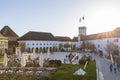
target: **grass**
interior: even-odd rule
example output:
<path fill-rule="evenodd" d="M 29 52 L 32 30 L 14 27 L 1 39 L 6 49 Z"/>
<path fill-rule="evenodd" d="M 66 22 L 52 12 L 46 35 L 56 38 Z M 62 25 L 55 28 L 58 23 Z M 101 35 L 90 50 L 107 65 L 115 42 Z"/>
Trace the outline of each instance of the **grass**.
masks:
<path fill-rule="evenodd" d="M 73 75 L 74 72 L 80 68 L 83 68 L 83 66 L 78 65 L 64 64 L 54 73 L 52 75 L 51 73 L 50 80 L 96 80 L 96 63 L 93 61 L 91 61 L 88 65 L 85 70 L 86 72 L 87 73 L 83 76 Z"/>

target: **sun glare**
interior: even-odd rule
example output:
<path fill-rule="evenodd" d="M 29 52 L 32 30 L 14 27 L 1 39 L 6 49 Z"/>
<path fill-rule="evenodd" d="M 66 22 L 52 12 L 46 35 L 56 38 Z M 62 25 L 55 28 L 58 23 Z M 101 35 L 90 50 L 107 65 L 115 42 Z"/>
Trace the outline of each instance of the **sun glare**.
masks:
<path fill-rule="evenodd" d="M 87 27 L 91 29 L 90 31 L 91 31 L 90 33 L 88 29 L 88 34 L 91 33 L 97 33 L 101 31 L 102 32 L 103 32 L 107 31 L 112 30 L 119 26 L 120 16 L 118 16 L 120 13 L 120 11 L 115 7 L 117 6 L 111 6 L 113 5 L 105 6 L 106 5 L 102 6 L 96 7 L 92 10 L 91 11 L 91 12 L 88 17 L 89 17 L 88 20 L 89 21 L 85 23 L 87 23 Z M 94 27 L 93 29 L 91 28 Z"/>

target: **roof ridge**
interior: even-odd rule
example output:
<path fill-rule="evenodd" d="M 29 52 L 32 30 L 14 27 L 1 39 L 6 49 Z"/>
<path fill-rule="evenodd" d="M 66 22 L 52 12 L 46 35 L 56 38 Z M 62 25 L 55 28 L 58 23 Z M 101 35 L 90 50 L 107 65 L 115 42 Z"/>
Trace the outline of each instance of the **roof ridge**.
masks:
<path fill-rule="evenodd" d="M 50 33 L 53 34 L 50 32 L 45 32 L 33 31 L 28 31 L 30 32 L 41 33 Z"/>
<path fill-rule="evenodd" d="M 3 36 L 10 37 L 20 37 L 7 25 L 6 25 L 0 30 L 2 31 L 0 31 Z"/>

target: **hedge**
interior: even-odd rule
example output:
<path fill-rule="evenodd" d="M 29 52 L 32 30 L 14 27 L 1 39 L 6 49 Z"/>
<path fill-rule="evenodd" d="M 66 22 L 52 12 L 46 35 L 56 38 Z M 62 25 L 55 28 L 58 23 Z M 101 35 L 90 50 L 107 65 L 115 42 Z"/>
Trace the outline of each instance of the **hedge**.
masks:
<path fill-rule="evenodd" d="M 61 66 L 62 62 L 61 64 L 61 60 L 49 60 L 49 66 L 52 67 L 57 67 Z"/>

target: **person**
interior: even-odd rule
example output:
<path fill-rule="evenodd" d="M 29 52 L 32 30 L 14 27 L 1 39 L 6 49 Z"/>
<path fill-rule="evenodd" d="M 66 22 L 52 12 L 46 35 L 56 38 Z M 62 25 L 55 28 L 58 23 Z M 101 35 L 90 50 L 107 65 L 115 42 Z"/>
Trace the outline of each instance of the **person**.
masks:
<path fill-rule="evenodd" d="M 66 64 L 66 59 L 64 59 L 64 64 Z"/>
<path fill-rule="evenodd" d="M 110 66 L 110 72 L 112 72 L 113 65 L 111 63 Z"/>
<path fill-rule="evenodd" d="M 116 66 L 114 66 L 114 73 L 116 73 Z"/>
<path fill-rule="evenodd" d="M 78 54 L 76 58 L 78 61 L 79 57 Z"/>
<path fill-rule="evenodd" d="M 67 54 L 66 57 L 67 59 Z"/>

